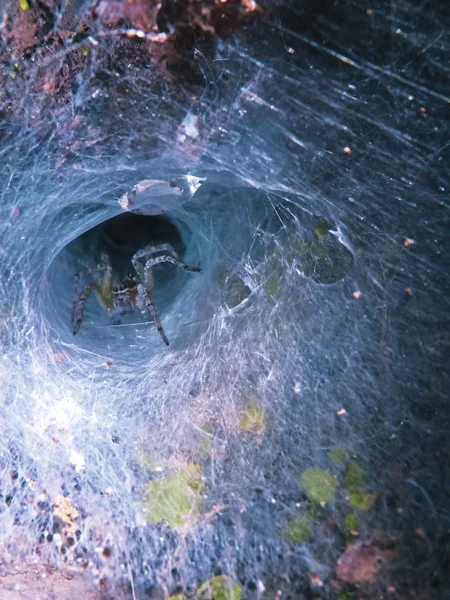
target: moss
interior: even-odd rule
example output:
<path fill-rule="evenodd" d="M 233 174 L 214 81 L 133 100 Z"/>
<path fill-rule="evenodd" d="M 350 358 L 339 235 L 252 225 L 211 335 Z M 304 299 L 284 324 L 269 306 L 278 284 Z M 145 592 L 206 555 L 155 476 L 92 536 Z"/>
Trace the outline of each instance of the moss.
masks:
<path fill-rule="evenodd" d="M 351 493 L 350 495 L 349 502 L 352 507 L 362 511 L 366 511 L 370 509 L 373 505 L 376 498 L 375 494 L 362 493 Z"/>
<path fill-rule="evenodd" d="M 296 240 L 291 243 L 291 247 L 294 259 L 298 261 L 305 276 L 310 278 L 318 283 L 325 284 L 330 284 L 343 279 L 351 269 L 353 264 L 353 257 L 350 251 L 346 248 L 333 236 L 315 233 L 313 241 L 308 241 Z"/>
<path fill-rule="evenodd" d="M 376 497 L 374 494 L 365 493 L 363 483 L 364 475 L 361 466 L 356 461 L 352 461 L 347 468 L 344 479 L 344 484 L 346 488 L 350 493 L 349 502 L 353 508 L 364 511 L 368 510 L 372 507 Z"/>
<path fill-rule="evenodd" d="M 257 435 L 263 435 L 265 431 L 265 414 L 263 410 L 255 403 L 251 403 L 246 407 L 246 411 L 242 414 L 239 420 L 239 426 L 241 430 L 250 433 Z"/>
<path fill-rule="evenodd" d="M 303 472 L 301 478 L 301 482 L 306 491 L 308 498 L 314 502 L 321 504 L 326 504 L 332 501 L 336 492 L 336 479 L 328 470 L 319 468 L 310 468 Z"/>
<path fill-rule="evenodd" d="M 288 526 L 285 529 L 283 533 L 284 537 L 289 541 L 295 543 L 306 543 L 311 539 L 313 530 L 313 519 L 308 515 L 302 515 L 304 516 L 297 517 L 290 519 Z"/>
<path fill-rule="evenodd" d="M 184 470 L 180 471 L 174 475 L 155 481 L 149 482 L 145 487 L 143 503 L 143 511 L 148 524 L 155 524 L 165 520 L 170 527 L 179 527 L 185 525 L 189 518 L 199 513 L 204 490 L 204 485 L 201 475 L 201 468 L 197 465 L 190 465 Z"/>
<path fill-rule="evenodd" d="M 267 293 L 268 295 L 272 297 L 276 297 L 280 295 L 281 291 L 279 281 L 276 277 L 272 276 L 264 283 L 264 289 Z"/>
<path fill-rule="evenodd" d="M 358 519 L 356 515 L 357 514 L 351 513 L 345 516 L 344 522 L 346 531 L 350 532 L 353 531 L 358 531 Z"/>
<path fill-rule="evenodd" d="M 240 304 L 250 296 L 251 290 L 238 275 L 234 274 L 227 278 L 225 283 L 226 299 L 227 304 L 230 308 L 234 308 Z"/>
<path fill-rule="evenodd" d="M 344 480 L 344 484 L 347 490 L 352 493 L 356 493 L 360 492 L 362 486 L 363 480 L 363 471 L 359 464 L 355 461 L 352 461 L 348 466 L 345 475 Z"/>
<path fill-rule="evenodd" d="M 348 451 L 343 448 L 337 447 L 336 447 L 329 450 L 328 455 L 329 459 L 334 462 L 341 462 L 345 461 L 348 457 Z"/>
<path fill-rule="evenodd" d="M 197 598 L 200 600 L 240 600 L 242 596 L 241 587 L 230 578 L 225 576 L 216 576 L 201 585 L 197 591 Z"/>
<path fill-rule="evenodd" d="M 351 591 L 340 594 L 337 598 L 337 600 L 352 600 L 355 594 L 355 591 Z"/>
<path fill-rule="evenodd" d="M 325 219 L 321 218 L 316 218 L 313 225 L 313 232 L 316 237 L 327 235 L 332 228 L 332 227 Z"/>

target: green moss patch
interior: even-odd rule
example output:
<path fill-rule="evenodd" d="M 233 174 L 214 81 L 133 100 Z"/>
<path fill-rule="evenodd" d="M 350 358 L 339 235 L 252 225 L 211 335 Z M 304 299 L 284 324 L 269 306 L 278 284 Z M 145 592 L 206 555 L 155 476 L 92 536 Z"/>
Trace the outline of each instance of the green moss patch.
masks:
<path fill-rule="evenodd" d="M 290 519 L 288 524 L 283 533 L 285 539 L 293 543 L 306 543 L 311 539 L 313 531 L 313 519 L 308 515 L 301 516 Z"/>
<path fill-rule="evenodd" d="M 349 502 L 352 507 L 362 511 L 366 511 L 371 509 L 376 498 L 376 494 L 360 493 L 351 493 L 349 498 Z"/>
<path fill-rule="evenodd" d="M 364 474 L 362 468 L 356 461 L 352 461 L 347 468 L 344 479 L 344 484 L 346 488 L 350 493 L 349 502 L 352 507 L 359 510 L 364 511 L 371 509 L 376 498 L 376 495 L 368 493 L 366 491 L 363 484 Z"/>
<path fill-rule="evenodd" d="M 190 465 L 185 469 L 175 474 L 156 481 L 149 482 L 145 487 L 143 503 L 143 510 L 146 520 L 150 524 L 155 524 L 165 520 L 170 527 L 179 527 L 185 525 L 189 518 L 199 513 L 204 491 L 204 485 L 201 474 L 201 468 L 197 465 Z"/>
<path fill-rule="evenodd" d="M 353 599 L 355 595 L 355 591 L 349 591 L 351 592 L 346 592 L 339 595 L 337 599 L 338 600 L 353 600 Z"/>
<path fill-rule="evenodd" d="M 263 410 L 255 403 L 251 403 L 246 407 L 246 411 L 242 414 L 239 420 L 239 426 L 241 430 L 250 433 L 257 435 L 264 435 L 266 426 L 265 423 L 265 414 Z"/>
<path fill-rule="evenodd" d="M 200 600 L 240 600 L 242 596 L 242 592 L 241 587 L 230 578 L 225 576 L 216 576 L 201 585 L 197 591 L 197 598 Z"/>
<path fill-rule="evenodd" d="M 331 461 L 336 462 L 341 462 L 345 461 L 348 457 L 348 451 L 343 448 L 337 447 L 333 448 L 331 448 L 328 453 L 328 456 Z"/>
<path fill-rule="evenodd" d="M 322 505 L 331 502 L 335 496 L 337 484 L 335 476 L 331 474 L 328 470 L 319 468 L 311 468 L 304 471 L 301 477 L 301 482 L 306 491 L 308 498 L 312 501 Z"/>
<path fill-rule="evenodd" d="M 344 522 L 346 531 L 350 532 L 354 531 L 358 531 L 358 526 L 359 526 L 357 517 L 354 513 L 350 513 L 345 516 L 345 518 Z"/>
<path fill-rule="evenodd" d="M 332 228 L 331 224 L 326 221 L 325 219 L 321 218 L 317 218 L 314 220 L 313 227 L 313 232 L 316 237 L 327 235 Z"/>
<path fill-rule="evenodd" d="M 274 297 L 280 296 L 281 292 L 280 280 L 274 276 L 271 276 L 264 284 L 264 289 L 267 293 L 269 296 Z"/>
<path fill-rule="evenodd" d="M 353 493 L 358 493 L 362 487 L 363 481 L 363 470 L 357 462 L 353 461 L 348 465 L 345 475 L 344 480 L 344 484 L 347 490 Z"/>

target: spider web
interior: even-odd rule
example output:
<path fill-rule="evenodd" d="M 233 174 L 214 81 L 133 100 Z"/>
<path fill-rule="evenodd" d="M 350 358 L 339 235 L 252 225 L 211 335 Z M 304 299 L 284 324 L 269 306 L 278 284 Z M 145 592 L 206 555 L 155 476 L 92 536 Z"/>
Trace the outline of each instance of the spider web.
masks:
<path fill-rule="evenodd" d="M 195 57 L 204 80 L 199 95 L 182 94 L 152 70 L 130 61 L 126 69 L 106 70 L 103 53 L 114 55 L 120 42 L 90 43 L 88 71 L 78 73 L 76 91 L 57 109 L 25 78 L 23 113 L 4 120 L 1 136 L 0 275 L 1 573 L 11 574 L 14 564 L 51 564 L 72 574 L 83 572 L 117 598 L 189 595 L 213 577 L 227 577 L 245 598 L 298 598 L 323 586 L 330 598 L 349 592 L 367 597 L 393 586 L 406 598 L 435 586 L 442 594 L 448 586 L 448 356 L 449 350 L 448 197 L 448 10 L 445 6 L 393 1 L 364 11 L 358 2 L 325 9 L 288 3 L 275 7 L 269 16 L 218 42 L 214 53 L 198 44 Z M 114 327 L 94 300 L 87 304 L 83 325 L 74 339 L 70 324 L 74 272 L 98 261 L 101 224 L 124 215 L 172 222 L 184 263 L 202 266 L 200 275 L 166 266 L 155 267 L 155 299 L 170 345 L 166 350 L 153 324 L 134 312 Z M 365 578 L 360 575 L 361 554 L 346 572 L 341 559 L 350 541 L 377 548 L 379 561 L 391 567 Z M 135 226 L 123 225 L 130 247 L 139 250 Z M 32 123 L 42 109 L 39 127 Z M 54 54 L 63 61 L 64 48 Z"/>

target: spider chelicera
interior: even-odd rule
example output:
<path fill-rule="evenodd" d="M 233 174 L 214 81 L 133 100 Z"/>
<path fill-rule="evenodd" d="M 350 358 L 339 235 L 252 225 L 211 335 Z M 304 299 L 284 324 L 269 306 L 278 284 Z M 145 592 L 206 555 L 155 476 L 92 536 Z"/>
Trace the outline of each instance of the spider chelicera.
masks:
<path fill-rule="evenodd" d="M 122 314 L 133 311 L 135 307 L 139 307 L 145 318 L 148 309 L 164 343 L 169 346 L 169 342 L 165 334 L 154 304 L 151 298 L 154 285 L 152 267 L 158 264 L 166 262 L 171 263 L 187 271 L 200 272 L 201 268 L 188 266 L 180 261 L 178 256 L 170 244 L 162 244 L 155 246 L 149 246 L 135 253 L 131 260 L 135 273 L 131 272 L 127 274 L 118 281 L 114 275 L 108 254 L 102 254 L 102 263 L 88 268 L 75 274 L 74 281 L 73 307 L 72 311 L 73 335 L 77 333 L 83 321 L 83 314 L 86 302 L 91 293 L 95 293 L 99 302 L 107 311 L 111 319 L 117 313 Z M 87 284 L 81 293 L 79 293 L 78 286 L 80 279 L 89 275 L 95 275 L 104 272 L 104 276 L 100 280 Z M 141 261 L 145 258 L 145 263 Z"/>

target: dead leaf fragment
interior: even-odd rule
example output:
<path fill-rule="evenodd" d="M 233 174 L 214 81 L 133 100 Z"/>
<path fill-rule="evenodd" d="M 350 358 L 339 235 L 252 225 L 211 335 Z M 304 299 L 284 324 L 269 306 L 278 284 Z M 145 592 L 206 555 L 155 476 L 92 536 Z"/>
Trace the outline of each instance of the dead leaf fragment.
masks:
<path fill-rule="evenodd" d="M 417 536 L 418 537 L 422 539 L 426 539 L 426 535 L 424 529 L 419 527 L 415 529 L 415 533 Z"/>
<path fill-rule="evenodd" d="M 53 516 L 60 519 L 66 526 L 66 528 L 70 533 L 74 535 L 78 528 L 76 521 L 79 515 L 77 508 L 73 507 L 69 498 L 60 494 L 56 496 L 54 501 Z"/>
<path fill-rule="evenodd" d="M 310 582 L 312 586 L 321 587 L 323 586 L 323 582 L 322 580 L 316 572 L 312 572 L 309 574 L 310 580 Z"/>
<path fill-rule="evenodd" d="M 386 536 L 374 538 L 370 540 L 357 542 L 349 547 L 341 556 L 337 562 L 336 573 L 340 580 L 350 583 L 355 583 L 368 581 L 372 581 L 378 571 L 382 565 L 390 562 L 397 556 L 398 546 L 396 540 L 390 536 Z"/>

